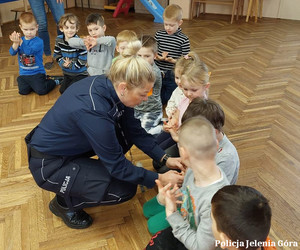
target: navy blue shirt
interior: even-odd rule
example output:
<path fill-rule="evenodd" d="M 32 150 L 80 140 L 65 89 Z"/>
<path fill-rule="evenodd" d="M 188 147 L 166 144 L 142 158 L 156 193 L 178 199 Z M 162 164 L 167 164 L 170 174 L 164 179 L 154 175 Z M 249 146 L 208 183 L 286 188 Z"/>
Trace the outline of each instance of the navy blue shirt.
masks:
<path fill-rule="evenodd" d="M 153 187 L 158 176 L 158 174 L 140 167 L 134 166 L 124 155 L 123 150 L 117 138 L 115 126 L 119 124 L 126 136 L 130 141 L 156 161 L 160 161 L 165 153 L 157 144 L 152 136 L 145 131 L 140 125 L 140 121 L 134 118 L 134 112 L 133 108 L 126 107 L 119 99 L 111 82 L 105 75 L 88 77 L 70 86 L 47 113 L 41 121 L 31 139 L 30 145 L 39 151 L 50 155 L 65 156 L 73 156 L 85 153 L 93 150 L 98 156 L 103 164 L 114 178 L 136 184 L 142 184 L 148 187 Z"/>

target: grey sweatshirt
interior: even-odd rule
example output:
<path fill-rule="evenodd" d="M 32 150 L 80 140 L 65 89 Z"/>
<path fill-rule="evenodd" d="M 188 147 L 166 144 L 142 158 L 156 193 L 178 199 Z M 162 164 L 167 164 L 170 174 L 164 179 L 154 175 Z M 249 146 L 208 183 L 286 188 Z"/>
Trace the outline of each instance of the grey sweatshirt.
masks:
<path fill-rule="evenodd" d="M 106 73 L 109 71 L 114 55 L 116 45 L 116 41 L 114 37 L 110 36 L 105 36 L 97 39 L 97 45 L 89 50 L 87 56 L 88 71 L 89 75 L 93 76 L 94 75 L 101 75 Z M 68 42 L 71 47 L 82 49 L 86 49 L 86 46 L 84 44 L 84 40 L 81 38 L 71 38 Z"/>
<path fill-rule="evenodd" d="M 213 183 L 205 187 L 197 187 L 194 183 L 194 175 L 192 170 L 188 169 L 185 176 L 181 191 L 184 195 L 183 199 L 183 203 L 181 207 L 181 214 L 177 211 L 167 217 L 167 219 L 172 228 L 174 236 L 184 244 L 187 249 L 194 250 L 207 250 L 214 249 L 215 242 L 212 230 L 211 211 L 211 200 L 214 194 L 221 188 L 229 184 L 224 173 L 220 170 L 222 175 L 220 179 Z"/>
<path fill-rule="evenodd" d="M 148 112 L 161 113 L 162 111 L 162 106 L 160 94 L 161 92 L 162 83 L 162 79 L 161 72 L 157 65 L 154 62 L 153 66 L 153 70 L 155 74 L 156 79 L 153 88 L 152 95 L 148 97 L 148 100 L 143 102 L 135 107 L 135 111 L 144 113 Z"/>
<path fill-rule="evenodd" d="M 229 140 L 225 134 L 223 138 L 220 142 L 218 151 L 216 155 L 216 162 L 218 166 L 225 174 L 231 185 L 236 184 L 238 177 L 240 163 L 239 158 L 237 151 L 235 147 Z"/>

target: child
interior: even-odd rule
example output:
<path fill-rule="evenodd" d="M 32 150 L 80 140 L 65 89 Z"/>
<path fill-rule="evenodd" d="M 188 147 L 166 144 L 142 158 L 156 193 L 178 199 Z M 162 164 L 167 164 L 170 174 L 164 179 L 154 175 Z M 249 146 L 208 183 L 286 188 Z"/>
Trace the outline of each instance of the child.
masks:
<path fill-rule="evenodd" d="M 20 24 L 19 26 L 25 36 L 21 38 L 19 33 L 15 31 L 10 35 L 10 39 L 13 43 L 9 51 L 12 56 L 18 54 L 19 67 L 19 71 L 20 75 L 17 79 L 19 91 L 19 94 L 26 95 L 33 91 L 40 95 L 44 95 L 48 93 L 56 86 L 56 82 L 51 79 L 47 79 L 45 70 L 43 64 L 43 40 L 36 36 L 37 31 L 38 27 L 37 23 L 32 13 L 25 12 L 21 14 L 20 19 Z"/>
<path fill-rule="evenodd" d="M 181 76 L 183 73 L 183 69 L 188 67 L 196 61 L 200 60 L 198 56 L 195 52 L 190 52 L 188 55 L 180 57 L 177 61 L 175 65 L 174 73 L 175 75 L 175 82 L 177 86 L 177 88 L 173 91 L 171 96 L 169 100 L 168 101 L 166 108 L 166 113 L 169 121 L 178 108 L 179 104 L 184 98 L 184 94 L 182 90 L 181 80 Z"/>
<path fill-rule="evenodd" d="M 111 36 L 105 36 L 106 26 L 104 23 L 104 17 L 96 13 L 92 13 L 87 16 L 86 21 L 87 28 L 90 36 L 84 39 L 79 38 L 75 37 L 69 39 L 69 46 L 79 49 L 88 49 L 87 60 L 88 66 L 87 70 L 90 76 L 97 75 L 101 75 L 106 73 L 109 71 L 114 55 L 116 44 L 115 38 Z"/>
<path fill-rule="evenodd" d="M 206 100 L 199 97 L 193 100 L 189 105 L 183 116 L 181 121 L 182 123 L 189 119 L 200 115 L 203 116 L 211 122 L 215 129 L 217 139 L 219 144 L 218 151 L 216 155 L 216 163 L 221 170 L 225 173 L 228 180 L 231 184 L 235 184 L 237 181 L 239 170 L 240 163 L 238 154 L 236 149 L 234 145 L 232 144 L 223 131 L 223 127 L 225 123 L 225 114 L 223 110 L 219 104 L 210 99 Z M 178 155 L 178 150 L 177 146 L 173 146 L 173 147 L 166 150 L 167 153 L 175 157 Z M 164 166 L 157 171 L 161 173 L 170 170 Z M 173 140 L 177 141 L 176 136 Z"/>
<path fill-rule="evenodd" d="M 184 181 L 180 190 L 182 194 L 178 194 L 177 189 L 177 185 L 170 190 L 170 183 L 164 187 L 157 181 L 159 191 L 158 196 L 144 204 L 144 212 L 149 219 L 148 224 L 151 220 L 156 219 L 156 221 L 152 221 L 160 224 L 160 229 L 157 225 L 155 230 L 166 228 L 167 224 L 164 215 L 172 228 L 172 232 L 170 230 L 160 232 L 152 238 L 152 246 L 146 249 L 168 249 L 170 242 L 177 242 L 181 245 L 178 240 L 188 249 L 206 250 L 211 249 L 214 245 L 214 238 L 212 230 L 211 211 L 211 198 L 222 187 L 229 184 L 224 173 L 218 167 L 215 161 L 215 157 L 217 150 L 217 143 L 216 134 L 211 124 L 203 117 L 197 117 L 187 120 L 181 127 L 179 133 L 179 149 L 182 162 L 188 167 L 184 177 Z M 182 197 L 182 201 L 175 202 L 179 195 Z M 177 210 L 177 203 L 180 204 L 180 211 Z M 172 234 L 176 237 L 171 238 Z M 147 204 L 150 203 L 151 207 Z"/>
<path fill-rule="evenodd" d="M 204 100 L 201 98 L 195 98 L 189 105 L 187 109 L 182 118 L 182 122 L 186 121 L 186 120 L 199 115 L 203 116 L 211 122 L 215 129 L 217 139 L 219 144 L 218 151 L 216 155 L 216 162 L 219 168 L 225 173 L 227 178 L 231 184 L 235 184 L 237 182 L 239 170 L 240 163 L 238 154 L 236 149 L 234 145 L 232 144 L 223 131 L 223 127 L 225 123 L 225 114 L 221 106 L 217 103 L 212 100 Z"/>
<path fill-rule="evenodd" d="M 138 38 L 135 32 L 131 30 L 124 30 L 119 33 L 118 34 L 116 38 L 116 49 L 119 54 L 123 54 L 121 53 L 126 49 L 129 42 L 133 42 L 138 40 Z"/>
<path fill-rule="evenodd" d="M 153 37 L 145 35 L 141 37 L 142 48 L 138 51 L 138 55 L 145 59 L 148 63 L 152 65 L 156 78 L 153 88 L 152 93 L 148 98 L 148 100 L 141 103 L 134 108 L 135 112 L 135 118 L 140 119 L 142 127 L 149 133 L 153 135 L 156 135 L 160 133 L 162 129 L 162 124 L 161 119 L 163 114 L 162 111 L 162 106 L 160 97 L 162 81 L 161 78 L 161 73 L 159 69 L 154 62 L 157 52 L 157 45 L 156 41 Z"/>
<path fill-rule="evenodd" d="M 60 93 L 62 94 L 69 86 L 78 81 L 88 76 L 86 65 L 87 61 L 87 51 L 80 49 L 75 49 L 70 46 L 68 42 L 70 38 L 74 37 L 78 37 L 76 34 L 79 28 L 79 20 L 74 14 L 68 13 L 62 16 L 59 22 L 59 27 L 63 35 L 58 35 L 56 39 L 54 51 L 54 57 L 63 71 L 64 77 L 63 81 L 61 82 Z"/>
<path fill-rule="evenodd" d="M 158 66 L 163 73 L 162 86 L 161 96 L 163 105 L 167 103 L 172 93 L 176 87 L 173 70 L 176 62 L 176 59 L 183 55 L 189 54 L 190 48 L 190 43 L 189 39 L 186 35 L 182 33 L 180 27 L 183 22 L 182 17 L 182 11 L 181 7 L 175 4 L 171 4 L 165 8 L 163 15 L 164 23 L 164 30 L 157 31 L 155 35 L 158 45 L 158 56 L 156 60 Z"/>
<path fill-rule="evenodd" d="M 268 200 L 259 192 L 253 188 L 245 186 L 231 185 L 222 188 L 215 193 L 211 201 L 211 207 L 212 229 L 215 239 L 215 246 L 220 245 L 220 248 L 229 250 L 238 249 L 246 249 L 250 250 L 263 249 L 276 249 L 274 243 L 268 237 L 271 224 L 271 215 L 272 215 Z"/>
<path fill-rule="evenodd" d="M 174 106 L 170 112 L 168 123 L 164 124 L 163 128 L 165 132 L 162 132 L 157 138 L 157 142 L 164 150 L 172 146 L 177 143 L 171 138 L 169 132 L 176 131 L 179 127 L 181 123 L 181 118 L 191 100 L 197 97 L 207 98 L 210 85 L 209 80 L 209 74 L 208 69 L 204 62 L 199 59 L 195 53 L 190 53 L 186 58 L 182 58 L 178 60 L 179 65 L 184 65 L 183 69 L 179 67 L 176 74 L 180 72 L 179 69 L 181 69 L 180 83 L 184 96 L 185 97 L 180 96 L 178 102 L 177 106 Z M 153 164 L 156 169 L 162 167 L 154 162 Z M 174 91 L 180 92 L 180 88 Z"/>

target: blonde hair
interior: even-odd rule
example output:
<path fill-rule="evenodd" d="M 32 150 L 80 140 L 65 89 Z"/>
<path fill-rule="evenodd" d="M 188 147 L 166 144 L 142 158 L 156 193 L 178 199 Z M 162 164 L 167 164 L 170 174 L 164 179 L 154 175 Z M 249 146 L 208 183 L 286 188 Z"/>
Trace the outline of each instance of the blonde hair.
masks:
<path fill-rule="evenodd" d="M 137 52 L 141 49 L 141 42 L 138 40 L 133 42 L 129 43 L 127 47 L 122 54 L 118 56 L 112 65 L 109 72 L 108 77 L 115 86 L 122 82 L 126 82 L 128 89 L 138 88 L 142 88 L 148 83 L 155 83 L 155 74 L 151 65 L 145 60 L 141 57 L 137 56 Z"/>
<path fill-rule="evenodd" d="M 130 30 L 124 30 L 119 33 L 118 34 L 116 37 L 116 44 L 118 45 L 122 42 L 130 42 L 138 40 L 137 34 L 134 31 Z"/>
<path fill-rule="evenodd" d="M 187 68 L 194 64 L 196 62 L 200 62 L 200 60 L 198 56 L 195 52 L 192 51 L 187 54 L 188 55 L 182 56 L 176 61 L 175 66 L 175 70 L 176 68 L 181 76 L 185 67 L 186 68 Z"/>
<path fill-rule="evenodd" d="M 19 20 L 19 22 L 22 26 L 22 23 L 30 24 L 34 22 L 35 23 L 37 24 L 37 22 L 33 14 L 29 12 L 25 12 L 21 14 Z"/>
<path fill-rule="evenodd" d="M 183 13 L 182 9 L 179 5 L 175 4 L 171 4 L 166 7 L 163 13 L 163 18 L 166 19 L 174 20 L 178 21 L 182 20 L 182 17 Z"/>
<path fill-rule="evenodd" d="M 77 16 L 71 13 L 67 13 L 63 15 L 60 19 L 58 25 L 60 29 L 64 29 L 63 28 L 65 25 L 67 21 L 72 24 L 75 24 L 77 29 L 79 29 L 80 24 L 79 20 Z"/>
<path fill-rule="evenodd" d="M 212 125 L 207 119 L 202 116 L 196 116 L 198 117 L 191 118 L 185 121 L 181 126 L 179 130 L 179 146 L 185 148 L 192 157 L 199 159 L 214 159 L 217 151 L 217 142 L 215 129 Z"/>
<path fill-rule="evenodd" d="M 210 74 L 208 68 L 204 62 L 199 59 L 193 59 L 193 57 L 188 58 L 187 60 L 191 60 L 191 63 L 188 64 L 182 69 L 181 80 L 182 83 L 187 82 L 192 86 L 196 87 L 200 85 L 204 85 L 208 84 L 209 80 L 209 76 Z"/>

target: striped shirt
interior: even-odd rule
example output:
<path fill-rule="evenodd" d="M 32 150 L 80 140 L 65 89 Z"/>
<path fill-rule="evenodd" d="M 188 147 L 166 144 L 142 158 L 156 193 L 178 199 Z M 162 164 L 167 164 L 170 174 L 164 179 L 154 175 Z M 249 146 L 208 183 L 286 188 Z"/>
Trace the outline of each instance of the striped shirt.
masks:
<path fill-rule="evenodd" d="M 62 69 L 64 74 L 71 75 L 75 75 L 79 74 L 88 75 L 87 70 L 86 63 L 87 65 L 87 51 L 82 49 L 80 49 L 72 48 L 64 38 L 64 35 L 58 35 L 56 39 L 53 58 L 54 57 L 55 58 L 59 65 Z M 68 58 L 72 61 L 68 67 L 63 66 L 65 57 L 66 58 Z M 76 34 L 74 37 L 78 37 Z"/>
<path fill-rule="evenodd" d="M 179 28 L 175 33 L 170 35 L 164 30 L 157 31 L 155 35 L 155 38 L 157 42 L 158 48 L 158 55 L 162 57 L 162 52 L 168 52 L 168 57 L 171 57 L 175 59 L 179 58 L 180 56 L 188 54 L 190 51 L 190 43 L 189 39 L 186 35 L 181 32 L 181 28 Z M 169 62 L 163 61 L 156 61 L 157 66 L 163 71 L 169 70 L 173 70 L 174 68 L 174 64 Z"/>

